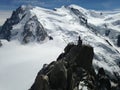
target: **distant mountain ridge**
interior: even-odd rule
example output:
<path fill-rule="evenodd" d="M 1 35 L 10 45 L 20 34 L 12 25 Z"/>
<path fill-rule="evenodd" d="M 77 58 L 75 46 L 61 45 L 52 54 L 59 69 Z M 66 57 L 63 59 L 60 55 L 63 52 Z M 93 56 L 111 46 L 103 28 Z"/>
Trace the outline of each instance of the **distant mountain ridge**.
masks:
<path fill-rule="evenodd" d="M 47 13 L 52 15 L 52 13 L 57 16 L 58 14 L 58 17 L 60 13 L 62 17 L 62 14 L 63 14 L 63 19 L 65 13 L 69 12 L 70 15 L 76 20 L 71 19 L 70 22 L 79 22 L 83 25 L 81 26 L 87 26 L 87 28 L 93 30 L 91 31 L 97 32 L 103 36 L 105 35 L 106 36 L 112 40 L 114 44 L 119 46 L 118 36 L 120 35 L 120 31 L 119 29 L 120 25 L 120 21 L 119 16 L 120 13 L 115 11 L 115 13 L 111 12 L 112 14 L 106 12 L 91 10 L 87 10 L 79 6 L 75 5 L 66 6 L 62 6 L 61 8 L 56 9 L 54 9 L 55 11 L 45 9 L 28 5 L 29 6 L 22 5 L 14 11 L 13 10 L 12 16 L 8 19 L 6 21 L 2 27 L 2 29 L 0 31 L 0 38 L 5 39 L 9 41 L 13 39 L 17 39 L 21 41 L 22 42 L 43 41 L 47 35 L 43 35 L 44 39 L 42 37 L 42 40 L 36 40 L 36 34 L 32 35 L 29 34 L 27 37 L 28 40 L 25 40 L 26 36 L 23 36 L 23 32 L 26 32 L 25 27 L 29 20 L 30 22 L 32 17 L 36 17 L 36 21 L 40 23 L 39 28 L 40 26 L 42 30 L 43 29 L 46 27 L 42 24 L 44 22 L 40 21 L 39 16 L 37 16 L 37 12 L 39 12 L 44 11 Z M 64 13 L 58 11 L 61 9 L 62 10 L 63 8 Z M 41 31 L 45 31 L 42 33 L 48 33 L 44 30 Z M 38 25 L 35 25 L 37 26 L 31 29 L 35 29 Z M 36 12 L 35 13 L 36 9 L 38 11 Z M 34 41 L 33 39 L 32 37 L 34 37 Z M 53 20 L 55 19 L 53 18 L 52 18 Z M 35 24 L 35 19 L 34 22 Z M 34 31 L 36 30 L 31 30 Z M 30 31 L 29 29 L 28 31 Z M 72 20 L 74 21 L 71 21 Z"/>

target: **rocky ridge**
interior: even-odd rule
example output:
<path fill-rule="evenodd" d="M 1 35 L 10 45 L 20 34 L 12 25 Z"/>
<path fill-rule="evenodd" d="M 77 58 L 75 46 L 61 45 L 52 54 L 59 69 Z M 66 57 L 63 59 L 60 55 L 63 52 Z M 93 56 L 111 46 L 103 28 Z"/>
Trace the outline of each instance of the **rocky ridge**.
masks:
<path fill-rule="evenodd" d="M 65 48 L 63 53 L 60 54 L 56 61 L 54 61 L 49 64 L 44 64 L 42 69 L 38 73 L 34 83 L 29 90 L 118 90 L 120 89 L 119 82 L 117 82 L 117 85 L 113 87 L 111 84 L 111 80 L 110 79 L 105 73 L 104 69 L 102 68 L 99 69 L 98 74 L 96 74 L 92 64 L 94 53 L 94 48 L 88 45 L 82 45 L 82 41 L 80 40 L 79 40 L 77 45 L 76 45 L 72 43 L 68 44 Z"/>

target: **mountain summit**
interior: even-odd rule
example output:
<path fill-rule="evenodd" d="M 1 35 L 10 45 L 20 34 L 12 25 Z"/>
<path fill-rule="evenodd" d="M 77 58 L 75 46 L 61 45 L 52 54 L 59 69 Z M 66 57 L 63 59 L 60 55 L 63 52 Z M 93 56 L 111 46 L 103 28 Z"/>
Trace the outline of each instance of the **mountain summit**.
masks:
<path fill-rule="evenodd" d="M 14 12 L 13 10 L 12 16 L 8 19 L 7 20 L 4 25 L 3 25 L 1 30 L 0 33 L 0 37 L 4 39 L 7 39 L 9 41 L 15 39 L 17 39 L 24 43 L 32 42 L 35 41 L 39 42 L 45 40 L 46 36 L 47 38 L 47 33 L 44 29 L 44 28 L 40 22 L 38 20 L 37 16 L 32 14 L 31 11 L 34 8 L 31 6 L 23 6 L 25 5 L 21 6 L 17 9 Z"/>

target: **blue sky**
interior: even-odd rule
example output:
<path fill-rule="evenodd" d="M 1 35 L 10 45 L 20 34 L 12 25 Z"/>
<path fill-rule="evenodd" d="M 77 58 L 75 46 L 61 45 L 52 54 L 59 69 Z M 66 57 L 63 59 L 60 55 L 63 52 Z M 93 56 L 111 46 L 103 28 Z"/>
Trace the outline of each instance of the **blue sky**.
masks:
<path fill-rule="evenodd" d="M 120 8 L 120 0 L 0 0 L 0 10 L 11 10 L 15 9 L 19 6 L 23 4 L 30 4 L 44 7 L 48 8 L 52 8 L 59 7 L 63 5 L 65 5 L 76 4 L 88 9 L 103 10 L 111 10 Z"/>

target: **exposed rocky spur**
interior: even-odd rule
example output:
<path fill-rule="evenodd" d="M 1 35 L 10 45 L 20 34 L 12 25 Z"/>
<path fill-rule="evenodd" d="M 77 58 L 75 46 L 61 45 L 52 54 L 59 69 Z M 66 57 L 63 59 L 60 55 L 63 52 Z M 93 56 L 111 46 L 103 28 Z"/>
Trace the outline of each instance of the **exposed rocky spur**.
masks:
<path fill-rule="evenodd" d="M 49 64 L 44 64 L 42 69 L 39 72 L 36 78 L 34 83 L 29 90 L 112 90 L 112 86 L 111 85 L 110 80 L 105 73 L 104 69 L 102 68 L 99 69 L 98 74 L 96 74 L 92 64 L 93 59 L 94 55 L 94 51 L 93 47 L 92 47 L 88 45 L 82 45 L 81 40 L 79 40 L 77 45 L 70 43 L 65 47 L 64 51 L 65 52 L 60 54 L 56 61 L 54 61 Z M 114 90 L 118 90 L 116 88 L 116 86 Z M 119 88 L 118 86 L 117 88 Z"/>

